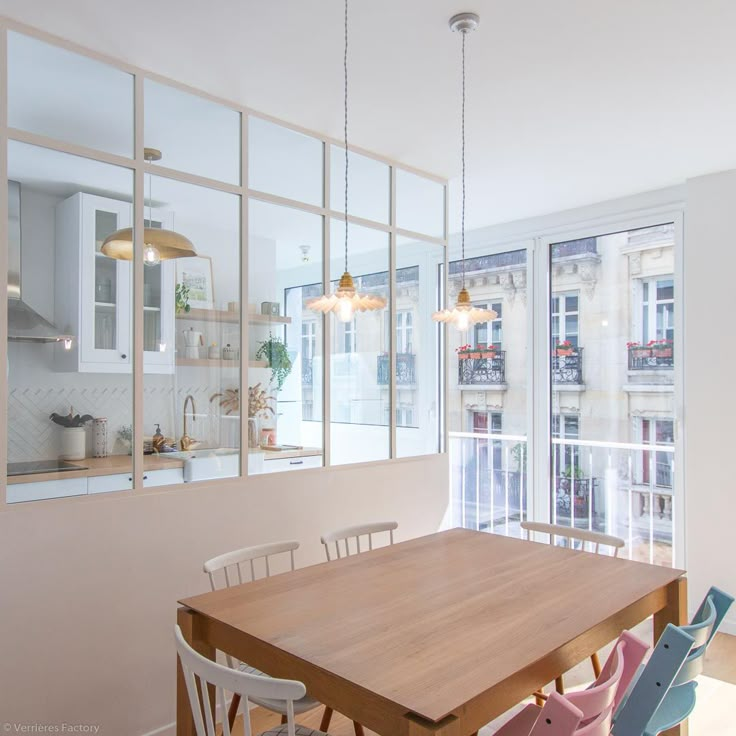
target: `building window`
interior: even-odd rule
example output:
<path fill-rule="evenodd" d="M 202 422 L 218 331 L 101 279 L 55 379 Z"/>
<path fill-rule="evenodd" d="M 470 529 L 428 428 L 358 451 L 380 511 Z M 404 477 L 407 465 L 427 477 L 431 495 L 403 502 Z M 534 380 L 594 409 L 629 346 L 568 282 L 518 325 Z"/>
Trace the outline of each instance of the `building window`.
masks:
<path fill-rule="evenodd" d="M 674 281 L 672 277 L 645 280 L 642 285 L 642 343 L 645 344 L 653 340 L 674 340 Z"/>
<path fill-rule="evenodd" d="M 343 324 L 343 353 L 353 353 L 357 352 L 357 342 L 356 321 L 354 319 Z"/>
<path fill-rule="evenodd" d="M 554 451 L 555 473 L 557 477 L 567 477 L 572 476 L 579 477 L 583 472 L 580 463 L 579 446 L 561 442 L 554 444 Z M 554 414 L 551 419 L 552 439 L 567 440 L 578 440 L 580 436 L 579 416 L 568 414 Z"/>
<path fill-rule="evenodd" d="M 396 334 L 397 340 L 396 352 L 408 354 L 413 352 L 412 348 L 413 344 L 413 314 L 411 310 L 399 310 L 396 315 L 397 323 L 397 330 Z"/>
<path fill-rule="evenodd" d="M 316 332 L 317 326 L 315 320 L 306 320 L 302 322 L 301 344 L 302 350 L 302 359 L 305 365 L 311 364 L 315 354 L 316 344 Z"/>
<path fill-rule="evenodd" d="M 413 417 L 414 410 L 412 406 L 397 406 L 396 411 L 396 424 L 400 427 L 409 427 L 414 426 L 414 415 Z"/>
<path fill-rule="evenodd" d="M 640 476 L 642 485 L 651 485 L 653 480 L 655 486 L 671 488 L 673 484 L 673 453 L 662 451 L 655 451 L 652 455 L 651 451 L 642 451 L 641 455 Z M 641 438 L 642 444 L 667 445 L 674 445 L 674 421 L 671 419 L 641 418 Z"/>
<path fill-rule="evenodd" d="M 579 328 L 579 297 L 576 293 L 559 293 L 554 295 L 551 300 L 551 335 L 553 348 L 559 343 L 569 341 L 574 348 L 578 348 Z"/>
<path fill-rule="evenodd" d="M 477 324 L 474 329 L 475 345 L 490 345 L 500 350 L 502 347 L 502 302 L 496 302 L 489 304 L 476 304 L 475 306 L 485 309 L 489 308 L 496 312 L 497 316 L 492 322 Z"/>

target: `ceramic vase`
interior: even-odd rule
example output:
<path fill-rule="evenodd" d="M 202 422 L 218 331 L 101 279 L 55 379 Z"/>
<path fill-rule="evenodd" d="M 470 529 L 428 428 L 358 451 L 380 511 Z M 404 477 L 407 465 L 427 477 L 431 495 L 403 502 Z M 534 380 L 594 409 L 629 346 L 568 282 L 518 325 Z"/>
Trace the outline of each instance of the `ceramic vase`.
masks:
<path fill-rule="evenodd" d="M 83 460 L 86 455 L 86 429 L 83 427 L 75 428 L 63 428 L 61 431 L 61 449 L 59 457 L 64 460 Z"/>

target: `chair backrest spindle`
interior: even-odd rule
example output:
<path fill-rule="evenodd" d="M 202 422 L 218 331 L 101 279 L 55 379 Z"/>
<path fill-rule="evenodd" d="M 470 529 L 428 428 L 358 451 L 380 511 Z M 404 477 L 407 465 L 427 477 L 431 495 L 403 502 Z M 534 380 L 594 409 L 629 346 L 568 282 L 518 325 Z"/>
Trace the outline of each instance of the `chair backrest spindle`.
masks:
<path fill-rule="evenodd" d="M 294 701 L 303 698 L 307 690 L 301 682 L 254 675 L 224 666 L 202 656 L 186 642 L 179 626 L 175 626 L 175 642 L 186 686 L 197 736 L 216 736 L 215 724 L 216 716 L 213 705 L 218 704 L 221 714 L 227 714 L 226 692 L 241 695 L 240 709 L 243 716 L 245 736 L 252 736 L 252 727 L 250 723 L 249 697 L 285 702 L 288 736 L 295 736 Z M 222 736 L 232 736 L 227 717 L 222 717 Z M 213 686 L 215 693 L 214 704 L 210 700 L 209 686 Z"/>
<path fill-rule="evenodd" d="M 344 547 L 345 558 L 351 556 L 350 540 L 354 540 L 356 554 L 361 554 L 363 550 L 361 546 L 361 537 L 367 537 L 368 543 L 368 552 L 374 549 L 373 535 L 385 532 L 389 533 L 389 543 L 394 545 L 394 531 L 398 526 L 397 522 L 376 522 L 367 524 L 348 527 L 339 529 L 326 533 L 321 537 L 321 541 L 324 546 L 328 563 L 333 560 L 331 549 L 331 544 L 335 546 L 336 559 L 342 559 L 342 553 L 341 542 Z"/>
<path fill-rule="evenodd" d="M 520 527 L 526 531 L 526 537 L 529 541 L 534 533 L 548 535 L 550 545 L 555 546 L 558 538 L 565 539 L 573 545 L 575 541 L 581 542 L 581 549 L 586 552 L 586 544 L 598 555 L 601 551 L 601 547 L 610 547 L 613 551 L 612 557 L 618 557 L 619 550 L 625 546 L 625 540 L 618 537 L 588 530 L 538 522 L 522 521 Z"/>

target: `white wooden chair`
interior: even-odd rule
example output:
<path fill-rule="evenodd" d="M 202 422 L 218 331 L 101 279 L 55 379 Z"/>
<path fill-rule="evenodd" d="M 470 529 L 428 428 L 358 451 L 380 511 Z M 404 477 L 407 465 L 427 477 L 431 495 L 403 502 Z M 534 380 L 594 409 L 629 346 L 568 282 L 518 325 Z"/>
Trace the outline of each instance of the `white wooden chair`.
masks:
<path fill-rule="evenodd" d="M 221 665 L 202 656 L 186 643 L 180 628 L 175 625 L 175 638 L 178 655 L 185 680 L 197 736 L 218 736 L 216 729 L 216 707 L 219 706 L 222 717 L 222 736 L 231 736 L 230 720 L 224 717 L 226 709 L 226 693 L 232 693 L 242 705 L 245 736 L 252 736 L 249 708 L 250 702 L 259 703 L 265 701 L 278 704 L 285 714 L 285 722 L 281 725 L 264 732 L 260 736 L 325 736 L 323 732 L 308 728 L 295 723 L 296 704 L 303 700 L 306 694 L 306 688 L 301 682 L 255 675 Z M 210 700 L 208 685 L 215 689 L 214 707 Z"/>
<path fill-rule="evenodd" d="M 290 570 L 295 570 L 295 561 L 294 552 L 299 546 L 298 541 L 283 541 L 243 548 L 220 555 L 205 562 L 203 568 L 208 575 L 212 591 L 218 589 L 218 576 L 223 584 L 219 587 L 229 587 L 254 581 L 259 577 L 270 577 L 272 573 L 272 558 L 277 555 L 289 553 Z M 255 694 L 249 699 L 254 703 L 282 715 L 282 723 L 286 723 L 287 713 L 281 701 L 262 700 Z M 230 667 L 251 675 L 268 677 L 257 669 L 235 659 L 226 653 L 226 659 Z M 308 696 L 297 698 L 293 705 L 295 713 L 299 714 L 319 706 L 319 702 Z M 232 728 L 240 702 L 240 694 L 234 693 L 228 716 L 229 726 Z"/>
<path fill-rule="evenodd" d="M 601 533 L 559 525 L 537 522 L 523 521 L 520 526 L 527 532 L 526 539 L 532 539 L 534 532 L 548 536 L 550 545 L 555 545 L 558 538 L 567 540 L 574 549 L 576 541 L 580 543 L 578 548 L 583 551 L 590 551 L 596 554 L 602 553 L 602 548 L 610 548 L 613 557 L 618 557 L 619 550 L 625 546 L 625 541 L 618 537 Z M 594 653 L 591 657 L 591 661 L 596 679 L 601 674 L 601 666 L 598 654 Z M 555 681 L 556 691 L 564 695 L 564 682 L 561 674 Z"/>
<path fill-rule="evenodd" d="M 331 531 L 322 535 L 321 541 L 325 548 L 326 557 L 328 562 L 365 551 L 373 550 L 373 535 L 387 532 L 389 536 L 389 545 L 394 543 L 394 532 L 398 526 L 397 522 L 390 521 L 388 522 L 377 522 L 347 527 Z M 329 727 L 333 710 L 326 705 L 320 727 L 322 731 L 326 731 Z M 354 728 L 356 736 L 364 736 L 362 725 L 354 721 Z M 361 549 L 361 537 L 367 537 L 367 543 Z M 332 556 L 331 549 L 334 544 L 335 557 Z M 350 540 L 354 541 L 352 550 Z"/>
<path fill-rule="evenodd" d="M 388 522 L 377 522 L 347 527 L 330 532 L 322 535 L 321 541 L 325 548 L 327 559 L 329 561 L 353 554 L 359 554 L 363 551 L 369 551 L 373 549 L 373 535 L 388 532 L 390 545 L 394 543 L 394 532 L 398 526 L 397 522 L 390 521 Z M 367 543 L 361 550 L 361 537 L 367 537 Z M 334 545 L 335 555 L 334 559 L 331 553 L 332 545 Z M 353 549 L 351 550 L 350 540 L 354 540 Z"/>

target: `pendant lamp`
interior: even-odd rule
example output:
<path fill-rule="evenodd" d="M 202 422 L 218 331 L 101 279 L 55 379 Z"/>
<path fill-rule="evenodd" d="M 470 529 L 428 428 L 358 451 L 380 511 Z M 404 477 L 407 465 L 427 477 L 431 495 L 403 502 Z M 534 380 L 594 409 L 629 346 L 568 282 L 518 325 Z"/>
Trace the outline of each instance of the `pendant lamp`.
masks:
<path fill-rule="evenodd" d="M 164 260 L 187 257 L 193 257 L 197 255 L 196 251 L 190 240 L 180 233 L 160 228 L 144 227 L 144 248 L 143 257 L 145 266 L 154 266 Z M 118 230 L 107 237 L 102 244 L 101 252 L 105 255 L 118 260 L 132 261 L 134 249 L 133 240 L 133 228 L 129 227 Z M 144 157 L 147 162 L 157 161 L 162 158 L 161 152 L 151 148 L 144 148 Z M 149 174 L 149 225 L 152 221 L 152 199 L 151 195 L 152 181 L 152 175 Z"/>
<path fill-rule="evenodd" d="M 462 43 L 462 101 L 461 124 L 462 195 L 461 216 L 461 271 L 462 277 L 461 288 L 455 306 L 451 309 L 446 309 L 435 312 L 432 316 L 432 320 L 450 324 L 463 332 L 468 330 L 471 325 L 492 321 L 498 316 L 494 310 L 477 308 L 472 305 L 470 295 L 466 287 L 465 270 L 465 217 L 466 195 L 465 132 L 465 114 L 466 94 L 465 51 L 467 34 L 477 28 L 479 23 L 479 16 L 473 13 L 461 13 L 452 17 L 449 22 L 450 30 L 461 33 Z"/>
<path fill-rule="evenodd" d="M 348 137 L 348 0 L 345 0 L 344 27 L 344 55 L 343 59 L 344 73 L 344 135 L 345 157 L 344 205 L 345 223 L 344 249 L 345 269 L 335 292 L 331 294 L 327 294 L 308 300 L 306 305 L 309 310 L 325 313 L 333 312 L 340 322 L 348 322 L 352 320 L 356 311 L 370 311 L 383 309 L 386 304 L 386 299 L 376 295 L 358 293 L 348 267 L 348 237 L 349 233 L 348 212 L 348 180 L 349 160 Z"/>

